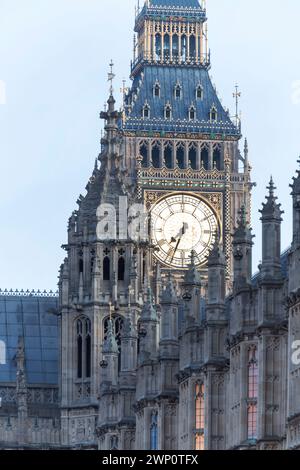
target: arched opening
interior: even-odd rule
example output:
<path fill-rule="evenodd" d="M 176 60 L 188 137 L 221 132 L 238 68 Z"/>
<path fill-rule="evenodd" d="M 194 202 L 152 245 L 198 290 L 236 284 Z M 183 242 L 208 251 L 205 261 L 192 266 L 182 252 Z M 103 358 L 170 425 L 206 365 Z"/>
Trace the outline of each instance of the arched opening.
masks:
<path fill-rule="evenodd" d="M 192 60 L 196 58 L 196 40 L 194 35 L 191 35 L 190 38 L 190 59 Z"/>
<path fill-rule="evenodd" d="M 150 432 L 150 450 L 158 450 L 158 413 L 155 411 L 153 411 L 151 415 Z"/>
<path fill-rule="evenodd" d="M 77 320 L 76 327 L 76 334 L 77 356 L 77 379 L 90 378 L 91 376 L 91 321 L 87 318 L 81 318 Z"/>
<path fill-rule="evenodd" d="M 196 170 L 197 168 L 197 151 L 194 145 L 191 145 L 189 149 L 189 163 L 192 169 Z"/>
<path fill-rule="evenodd" d="M 221 152 L 219 148 L 215 148 L 213 152 L 213 168 L 219 170 L 221 170 Z"/>
<path fill-rule="evenodd" d="M 161 36 L 160 34 L 156 34 L 155 39 L 155 57 L 157 61 L 161 60 Z"/>
<path fill-rule="evenodd" d="M 190 121 L 194 121 L 196 118 L 196 110 L 194 106 L 191 106 L 190 110 L 189 108 L 189 119 Z"/>
<path fill-rule="evenodd" d="M 217 121 L 217 111 L 215 107 L 214 106 L 211 110 L 210 116 L 210 120 L 213 122 Z"/>
<path fill-rule="evenodd" d="M 157 84 L 155 84 L 154 89 L 154 97 L 160 97 L 160 86 L 157 82 Z"/>
<path fill-rule="evenodd" d="M 185 149 L 183 145 L 181 144 L 179 144 L 177 148 L 176 155 L 177 164 L 180 169 L 184 169 L 185 157 Z"/>
<path fill-rule="evenodd" d="M 84 266 L 83 261 L 83 260 L 81 257 L 79 260 L 79 272 L 80 274 L 83 273 Z"/>
<path fill-rule="evenodd" d="M 181 38 L 181 59 L 182 61 L 186 61 L 187 55 L 187 38 L 184 34 Z"/>
<path fill-rule="evenodd" d="M 150 118 L 150 109 L 149 105 L 146 104 L 143 108 L 142 115 L 144 119 L 146 119 Z"/>
<path fill-rule="evenodd" d="M 110 281 L 110 258 L 107 256 L 105 256 L 103 262 L 103 280 L 106 281 Z"/>
<path fill-rule="evenodd" d="M 195 387 L 196 387 L 195 394 L 195 416 L 196 442 L 195 444 L 196 450 L 204 450 L 204 446 L 205 442 L 204 440 L 205 418 L 205 397 L 204 392 L 205 394 L 204 384 L 197 383 Z"/>
<path fill-rule="evenodd" d="M 198 85 L 197 89 L 196 87 L 196 97 L 198 100 L 202 100 L 203 98 L 203 89 L 201 85 Z"/>
<path fill-rule="evenodd" d="M 179 39 L 177 34 L 175 34 L 174 36 L 173 34 L 172 45 L 172 56 L 173 60 L 178 60 L 179 54 Z"/>
<path fill-rule="evenodd" d="M 4 341 L 0 340 L 0 365 L 5 365 L 6 363 L 6 345 Z"/>
<path fill-rule="evenodd" d="M 118 281 L 124 281 L 125 279 L 125 260 L 123 256 L 121 256 L 118 261 Z"/>
<path fill-rule="evenodd" d="M 174 89 L 174 97 L 177 99 L 181 99 L 182 94 L 182 90 L 180 85 L 178 84 L 177 84 Z"/>
<path fill-rule="evenodd" d="M 170 105 L 166 105 L 165 110 L 165 119 L 170 120 L 171 120 L 172 116 L 172 110 Z"/>
<path fill-rule="evenodd" d="M 201 151 L 201 166 L 206 170 L 208 170 L 209 164 L 209 153 L 207 147 L 203 147 Z"/>
<path fill-rule="evenodd" d="M 170 59 L 170 38 L 168 34 L 165 34 L 164 37 L 164 60 L 169 61 Z"/>
<path fill-rule="evenodd" d="M 148 165 L 148 147 L 145 143 L 140 146 L 140 154 L 142 158 L 142 165 L 143 167 L 147 167 Z"/>
<path fill-rule="evenodd" d="M 170 169 L 173 167 L 173 157 L 172 144 L 169 143 L 165 145 L 164 151 L 164 158 L 165 166 Z"/>
<path fill-rule="evenodd" d="M 152 147 L 152 164 L 154 168 L 159 168 L 160 166 L 160 148 L 158 144 L 156 142 Z"/>

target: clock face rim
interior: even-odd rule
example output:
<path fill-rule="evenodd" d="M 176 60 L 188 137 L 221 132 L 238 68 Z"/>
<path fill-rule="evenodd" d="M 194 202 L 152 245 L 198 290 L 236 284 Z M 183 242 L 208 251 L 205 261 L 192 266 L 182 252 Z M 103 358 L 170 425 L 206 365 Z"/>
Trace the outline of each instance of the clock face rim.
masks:
<path fill-rule="evenodd" d="M 207 206 L 214 216 L 217 227 L 217 233 L 221 244 L 222 240 L 222 226 L 220 217 L 216 210 L 208 200 L 202 196 L 202 197 L 195 193 L 182 191 L 183 192 L 174 192 L 169 194 L 165 194 L 158 198 L 152 206 L 150 210 L 151 218 L 151 237 L 152 241 L 156 248 L 160 250 L 157 243 L 158 239 L 153 221 L 153 212 L 155 208 L 165 200 L 170 199 L 175 196 L 184 196 L 191 197 L 198 200 L 200 204 L 201 203 Z M 166 268 L 178 271 L 185 271 L 188 269 L 188 265 L 182 266 L 175 264 L 168 263 L 159 256 L 155 250 L 154 255 L 157 261 L 162 264 Z M 196 265 L 199 269 L 204 268 L 207 264 L 207 260 L 196 263 Z M 209 246 L 211 249 L 212 243 Z"/>

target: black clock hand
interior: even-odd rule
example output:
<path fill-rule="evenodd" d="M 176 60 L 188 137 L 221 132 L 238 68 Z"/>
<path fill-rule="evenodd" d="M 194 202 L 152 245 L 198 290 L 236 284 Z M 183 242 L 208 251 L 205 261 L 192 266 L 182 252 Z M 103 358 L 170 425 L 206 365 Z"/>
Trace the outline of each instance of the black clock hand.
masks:
<path fill-rule="evenodd" d="M 184 222 L 183 225 L 183 226 L 181 230 L 181 234 L 178 240 L 172 257 L 171 262 L 172 262 L 177 251 L 183 235 L 185 234 L 186 226 Z"/>

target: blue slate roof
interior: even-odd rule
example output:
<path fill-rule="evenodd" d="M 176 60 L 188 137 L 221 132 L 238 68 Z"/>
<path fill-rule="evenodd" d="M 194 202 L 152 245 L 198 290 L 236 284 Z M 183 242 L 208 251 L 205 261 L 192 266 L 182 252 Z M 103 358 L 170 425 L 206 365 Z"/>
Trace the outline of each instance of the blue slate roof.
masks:
<path fill-rule="evenodd" d="M 200 7 L 199 2 L 198 0 L 151 0 L 151 6 L 160 7 L 182 7 L 187 8 L 191 7 L 194 8 L 198 8 Z"/>
<path fill-rule="evenodd" d="M 228 135 L 239 135 L 239 131 L 233 123 L 221 103 L 212 84 L 208 71 L 205 67 L 179 66 L 146 65 L 143 69 L 134 79 L 132 87 L 127 98 L 127 104 L 132 103 L 132 109 L 127 109 L 127 118 L 124 130 L 149 131 L 199 132 L 216 133 Z M 167 120 L 163 117 L 166 103 L 171 103 L 172 111 L 172 120 Z M 150 107 L 150 119 L 142 119 L 142 111 L 146 102 Z M 210 113 L 213 106 L 216 108 L 218 116 L 216 122 L 210 122 Z M 189 120 L 189 110 L 192 104 L 196 110 L 196 118 L 193 122 Z M 175 98 L 174 90 L 177 83 L 181 85 L 181 99 Z M 203 89 L 203 99 L 196 99 L 196 89 L 199 84 Z M 155 83 L 160 83 L 160 97 L 155 97 L 153 91 Z"/>
<path fill-rule="evenodd" d="M 58 307 L 58 297 L 49 297 L 8 295 L 6 296 L 0 296 L 0 341 L 4 342 L 6 347 L 6 364 L 0 364 L 0 383 L 11 382 L 16 382 L 16 366 L 15 357 L 17 350 L 19 337 L 23 335 L 25 346 L 25 363 L 27 380 L 28 384 L 45 384 L 54 385 L 58 384 L 58 340 L 59 336 L 58 327 L 58 318 L 55 312 Z"/>

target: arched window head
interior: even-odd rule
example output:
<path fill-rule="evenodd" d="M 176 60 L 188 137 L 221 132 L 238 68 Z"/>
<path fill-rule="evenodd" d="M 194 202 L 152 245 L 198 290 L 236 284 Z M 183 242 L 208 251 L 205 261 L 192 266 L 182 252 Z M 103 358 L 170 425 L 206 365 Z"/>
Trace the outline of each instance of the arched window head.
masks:
<path fill-rule="evenodd" d="M 182 95 L 182 88 L 180 84 L 178 82 L 175 86 L 174 91 L 174 95 L 175 99 L 181 99 Z"/>
<path fill-rule="evenodd" d="M 210 118 L 211 122 L 216 122 L 217 120 L 218 115 L 217 114 L 217 110 L 215 106 L 214 105 L 211 109 L 210 114 Z"/>
<path fill-rule="evenodd" d="M 205 388 L 203 383 L 196 383 L 195 386 L 195 428 L 196 432 L 195 445 L 196 450 L 204 450 L 204 439 L 205 417 Z"/>
<path fill-rule="evenodd" d="M 110 281 L 110 260 L 109 256 L 105 256 L 103 260 L 103 280 L 106 281 Z"/>
<path fill-rule="evenodd" d="M 203 87 L 199 84 L 196 89 L 196 97 L 198 100 L 202 100 L 203 98 Z"/>
<path fill-rule="evenodd" d="M 155 411 L 153 411 L 151 415 L 150 430 L 150 450 L 158 450 L 158 413 Z"/>
<path fill-rule="evenodd" d="M 125 279 L 125 258 L 122 256 L 120 256 L 118 262 L 118 281 L 124 281 Z"/>
<path fill-rule="evenodd" d="M 160 85 L 158 81 L 157 80 L 153 88 L 153 93 L 154 97 L 155 97 L 159 98 L 160 96 L 160 94 L 161 90 Z"/>
<path fill-rule="evenodd" d="M 167 104 L 165 107 L 165 119 L 170 120 L 172 119 L 172 109 L 170 104 Z"/>
<path fill-rule="evenodd" d="M 248 391 L 247 395 L 248 407 L 248 439 L 256 439 L 257 437 L 258 406 L 257 400 L 258 398 L 258 366 L 257 347 L 254 345 L 249 348 L 248 355 Z"/>
<path fill-rule="evenodd" d="M 189 110 L 189 119 L 190 121 L 194 121 L 196 118 L 196 107 L 195 109 L 194 105 L 191 105 L 190 109 Z"/>
<path fill-rule="evenodd" d="M 91 377 L 91 321 L 86 317 L 82 317 L 76 321 L 76 335 L 77 357 L 77 379 L 86 379 Z"/>
<path fill-rule="evenodd" d="M 145 104 L 142 111 L 142 115 L 144 119 L 149 119 L 150 117 L 150 107 L 146 102 Z"/>

